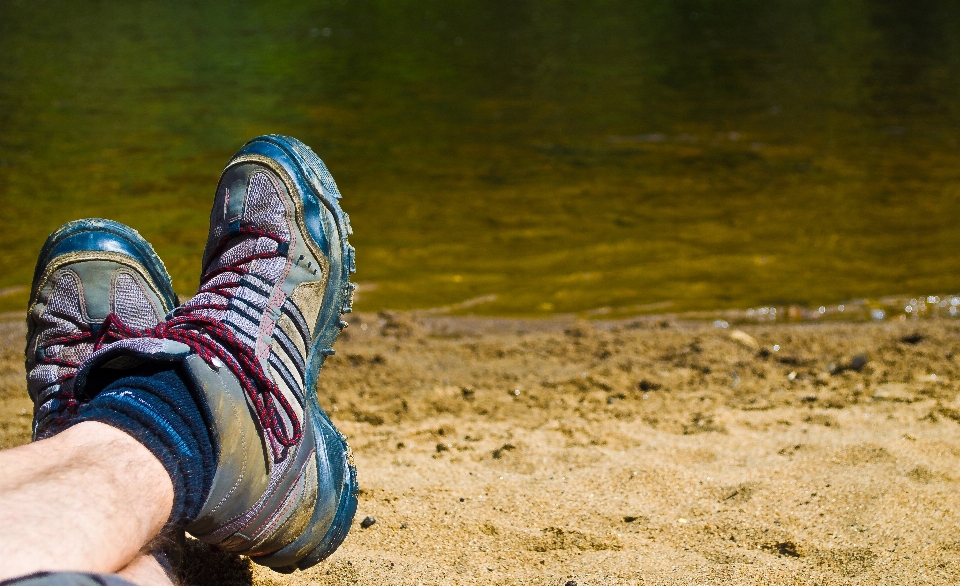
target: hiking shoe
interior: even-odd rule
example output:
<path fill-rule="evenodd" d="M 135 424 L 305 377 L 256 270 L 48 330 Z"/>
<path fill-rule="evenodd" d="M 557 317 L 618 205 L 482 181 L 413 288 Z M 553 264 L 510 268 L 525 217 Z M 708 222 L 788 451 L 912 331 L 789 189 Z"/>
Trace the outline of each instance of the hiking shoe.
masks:
<path fill-rule="evenodd" d="M 59 433 L 76 413 L 79 404 L 74 394 L 74 379 L 78 365 L 92 353 L 97 344 L 111 341 L 100 337 L 102 323 L 111 313 L 121 316 L 124 321 L 141 328 L 156 326 L 176 304 L 176 297 L 163 264 L 150 245 L 135 230 L 117 222 L 100 219 L 86 219 L 68 223 L 49 236 L 40 253 L 34 275 L 27 317 L 27 344 L 25 354 L 28 392 L 34 404 L 33 439 L 38 440 Z"/>
<path fill-rule="evenodd" d="M 139 332 L 116 318 L 109 325 L 119 340 L 94 354 L 83 368 L 78 387 L 96 370 L 130 363 L 130 356 L 148 360 L 183 361 L 209 414 L 215 451 L 218 455 L 217 469 L 201 512 L 185 527 L 192 535 L 222 550 L 248 556 L 258 563 L 284 572 L 312 566 L 333 552 L 348 533 L 356 508 L 356 476 L 349 447 L 317 402 L 316 385 L 320 369 L 344 323 L 339 317 L 350 310 L 354 288 L 347 279 L 354 270 L 354 250 L 348 243 L 349 221 L 338 205 L 339 191 L 323 163 L 309 148 L 293 138 L 271 135 L 251 140 L 231 159 L 221 176 L 215 196 L 198 293 L 156 328 Z"/>

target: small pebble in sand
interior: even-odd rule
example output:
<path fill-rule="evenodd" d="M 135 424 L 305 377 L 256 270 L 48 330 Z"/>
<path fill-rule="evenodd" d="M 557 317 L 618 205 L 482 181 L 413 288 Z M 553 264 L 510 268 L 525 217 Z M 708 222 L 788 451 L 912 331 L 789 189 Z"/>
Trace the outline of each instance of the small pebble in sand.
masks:
<path fill-rule="evenodd" d="M 868 362 L 868 358 L 866 354 L 858 354 L 852 358 L 848 366 L 849 370 L 860 371 L 865 367 Z"/>
<path fill-rule="evenodd" d="M 650 381 L 646 379 L 642 379 L 637 385 L 640 390 L 644 392 L 648 392 L 654 390 L 658 390 L 662 387 L 660 384 Z"/>
<path fill-rule="evenodd" d="M 361 523 L 361 527 L 365 529 L 370 527 L 376 523 L 376 517 L 368 516 L 363 519 Z"/>
<path fill-rule="evenodd" d="M 916 332 L 900 337 L 900 342 L 911 345 L 915 345 L 919 343 L 924 340 L 924 336 L 920 332 Z"/>
<path fill-rule="evenodd" d="M 577 586 L 577 582 L 574 580 L 570 580 L 565 583 L 565 586 Z"/>

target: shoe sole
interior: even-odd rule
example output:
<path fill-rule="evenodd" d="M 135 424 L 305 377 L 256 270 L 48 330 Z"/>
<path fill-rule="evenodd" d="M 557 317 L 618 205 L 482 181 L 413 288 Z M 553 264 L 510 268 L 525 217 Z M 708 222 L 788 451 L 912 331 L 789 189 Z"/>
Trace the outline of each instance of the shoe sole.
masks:
<path fill-rule="evenodd" d="M 297 182 L 304 199 L 312 195 L 317 201 L 303 201 L 304 211 L 315 204 L 324 207 L 332 215 L 337 230 L 342 262 L 338 268 L 331 262 L 327 290 L 318 321 L 321 325 L 308 356 L 308 373 L 305 388 L 315 389 L 318 375 L 325 358 L 334 353 L 331 347 L 341 331 L 347 324 L 341 320 L 342 314 L 352 312 L 352 296 L 355 286 L 349 282 L 349 275 L 355 272 L 355 250 L 347 241 L 352 232 L 347 214 L 342 210 L 338 202 L 341 196 L 332 177 L 324 164 L 312 150 L 297 139 L 280 135 L 265 135 L 249 141 L 236 155 L 259 154 L 278 160 L 272 148 L 280 150 L 293 168 L 292 179 Z M 337 509 L 330 527 L 318 543 L 302 558 L 293 564 L 271 568 L 276 571 L 286 573 L 314 566 L 334 552 L 344 540 L 351 527 L 356 510 L 358 486 L 355 467 L 349 463 Z M 314 425 L 318 427 L 328 427 L 340 441 L 342 450 L 348 453 L 348 445 L 317 400 L 316 392 L 307 393 Z M 282 549 L 288 551 L 297 551 L 310 546 L 315 539 L 308 532 Z M 252 559 L 256 562 L 269 564 L 269 555 Z M 324 234 L 314 234 L 307 228 L 315 242 L 324 238 Z M 317 436 L 330 436 L 318 430 Z"/>
<path fill-rule="evenodd" d="M 34 302 L 38 293 L 39 281 L 49 263 L 56 257 L 69 252 L 88 251 L 102 251 L 126 254 L 145 268 L 162 296 L 161 300 L 169 310 L 178 306 L 177 297 L 172 288 L 170 277 L 163 263 L 150 244 L 135 230 L 123 224 L 111 220 L 94 218 L 73 221 L 64 225 L 48 237 L 40 252 L 35 270 L 31 288 L 30 305 Z"/>

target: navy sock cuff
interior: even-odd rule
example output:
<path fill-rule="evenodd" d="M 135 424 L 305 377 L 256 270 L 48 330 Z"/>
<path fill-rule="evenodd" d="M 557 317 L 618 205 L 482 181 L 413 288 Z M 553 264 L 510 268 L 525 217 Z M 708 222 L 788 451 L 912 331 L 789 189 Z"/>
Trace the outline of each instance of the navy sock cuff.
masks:
<path fill-rule="evenodd" d="M 194 520 L 199 513 L 211 484 L 216 463 L 212 443 L 206 422 L 185 375 L 181 374 L 178 367 L 166 364 L 140 368 L 105 385 L 91 401 L 81 407 L 76 421 L 98 421 L 117 428 L 131 435 L 157 457 L 171 478 L 174 490 L 174 501 L 169 524 L 182 525 Z"/>

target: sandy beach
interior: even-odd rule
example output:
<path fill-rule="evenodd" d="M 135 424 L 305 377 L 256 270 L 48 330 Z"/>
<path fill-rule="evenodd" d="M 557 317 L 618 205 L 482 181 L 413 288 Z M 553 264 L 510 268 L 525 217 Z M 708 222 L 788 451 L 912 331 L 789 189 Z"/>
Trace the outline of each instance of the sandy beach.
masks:
<path fill-rule="evenodd" d="M 608 323 L 563 319 L 530 321 L 387 314 L 356 314 L 321 376 L 320 398 L 353 446 L 362 489 L 356 522 L 344 545 L 329 560 L 308 571 L 285 576 L 193 546 L 189 558 L 193 583 L 316 584 L 728 584 L 952 584 L 960 580 L 960 364 L 960 323 L 944 320 L 716 327 L 659 317 Z M 23 382 L 21 322 L 0 322 L 0 445 L 6 448 L 28 441 L 31 407 Z"/>

